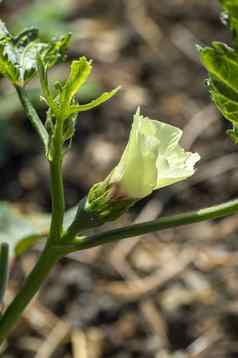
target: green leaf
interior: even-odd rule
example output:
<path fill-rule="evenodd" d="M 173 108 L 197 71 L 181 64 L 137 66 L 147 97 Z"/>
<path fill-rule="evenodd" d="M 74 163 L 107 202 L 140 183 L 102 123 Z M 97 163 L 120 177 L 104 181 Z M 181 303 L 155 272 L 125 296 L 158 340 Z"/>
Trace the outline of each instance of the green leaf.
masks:
<path fill-rule="evenodd" d="M 42 59 L 45 65 L 49 68 L 53 67 L 55 64 L 64 61 L 66 58 L 66 52 L 68 48 L 71 37 L 71 32 L 49 42 L 45 51 L 43 51 L 42 55 Z"/>
<path fill-rule="evenodd" d="M 51 216 L 50 214 L 36 213 L 24 214 L 18 209 L 14 206 L 6 202 L 0 202 L 0 245 L 3 243 L 7 243 L 9 245 L 11 257 L 15 256 L 19 256 L 26 252 L 42 240 L 47 237 L 50 224 Z M 64 219 L 64 226 L 66 230 L 72 222 L 74 218 L 77 211 L 77 207 L 76 206 L 66 211 Z"/>
<path fill-rule="evenodd" d="M 18 84 L 23 87 L 25 83 L 31 79 L 33 79 L 32 78 L 36 72 L 37 68 L 37 56 L 47 48 L 47 45 L 45 44 L 40 43 L 36 42 L 30 42 L 24 49 L 23 51 L 18 50 L 17 56 L 18 54 L 19 71 L 19 75 Z"/>
<path fill-rule="evenodd" d="M 68 47 L 71 35 L 67 34 L 68 35 L 63 36 L 59 39 L 54 40 L 47 44 L 35 41 L 31 42 L 22 50 L 20 48 L 17 50 L 19 67 L 20 82 L 23 86 L 25 82 L 31 80 L 35 73 L 36 73 L 37 67 L 38 56 L 41 56 L 42 60 L 44 64 L 47 68 L 51 68 L 53 66 L 57 63 L 65 59 L 65 53 Z"/>
<path fill-rule="evenodd" d="M 18 242 L 15 247 L 15 254 L 18 258 L 20 256 L 29 250 L 34 246 L 41 240 L 47 237 L 46 236 L 45 234 L 34 234 L 25 237 Z"/>
<path fill-rule="evenodd" d="M 235 93 L 231 93 L 225 86 L 219 86 L 219 82 L 218 82 L 214 79 L 207 82 L 209 90 L 209 91 L 214 102 L 220 111 L 224 116 L 227 119 L 231 122 L 236 125 L 238 124 L 238 97 Z"/>
<path fill-rule="evenodd" d="M 92 70 L 91 61 L 84 57 L 80 57 L 79 59 L 72 62 L 71 64 L 69 76 L 65 81 L 58 81 L 54 84 L 55 90 L 55 94 L 50 94 L 47 76 L 47 68 L 41 58 L 38 64 L 38 70 L 40 77 L 44 98 L 50 109 L 52 116 L 57 119 L 59 118 L 65 122 L 64 127 L 64 136 L 65 140 L 71 139 L 74 132 L 76 117 L 75 115 L 80 112 L 86 111 L 96 107 L 108 100 L 116 94 L 120 88 L 119 87 L 109 92 L 105 92 L 96 99 L 92 100 L 86 104 L 78 104 L 77 101 L 78 93 L 82 88 L 86 88 L 85 84 Z"/>
<path fill-rule="evenodd" d="M 43 94 L 45 100 L 48 101 L 50 96 L 49 85 L 48 80 L 47 65 L 45 65 L 43 61 L 41 56 L 39 55 L 37 59 L 38 72 L 40 80 L 41 86 L 41 87 Z"/>
<path fill-rule="evenodd" d="M 14 83 L 17 83 L 19 75 L 19 71 L 18 64 L 17 55 L 15 51 L 14 47 L 11 42 L 13 40 L 4 38 L 0 40 L 0 73 L 2 73 L 2 75 L 6 77 Z"/>
<path fill-rule="evenodd" d="M 69 76 L 61 90 L 60 101 L 62 106 L 68 106 L 71 102 L 74 96 L 77 94 L 81 87 L 86 81 L 92 70 L 91 60 L 90 62 L 86 57 L 82 57 L 78 59 L 80 60 L 76 60 L 72 62 Z"/>
<path fill-rule="evenodd" d="M 38 72 L 40 80 L 42 93 L 44 95 L 40 98 L 45 102 L 47 103 L 53 112 L 54 114 L 57 110 L 57 107 L 53 97 L 50 92 L 48 80 L 48 68 L 47 64 L 44 63 L 41 56 L 39 55 L 37 60 Z M 50 119 L 50 114 L 48 110 L 47 115 L 47 119 L 45 123 L 45 126 L 47 130 L 47 120 Z"/>
<path fill-rule="evenodd" d="M 236 144 L 238 141 L 238 98 L 238 52 L 222 43 L 215 42 L 212 47 L 199 48 L 200 56 L 202 63 L 209 73 L 209 79 L 207 83 L 210 94 L 217 107 L 224 116 L 227 119 L 232 123 L 233 129 L 227 132 Z"/>
<path fill-rule="evenodd" d="M 233 32 L 234 35 L 235 45 L 238 46 L 238 4 L 237 0 L 219 0 L 220 3 L 223 10 L 222 18 L 224 23 L 226 23 L 230 28 Z"/>
<path fill-rule="evenodd" d="M 20 239 L 15 242 L 14 247 L 14 252 L 13 250 L 14 255 L 18 257 L 25 253 L 41 241 L 45 239 L 48 234 L 48 230 L 50 223 L 51 215 L 38 213 L 39 214 L 32 214 L 25 217 L 27 223 L 30 222 L 34 224 L 33 234 L 27 235 Z M 65 212 L 64 219 L 64 225 L 65 231 L 71 225 L 74 219 L 79 207 L 75 206 Z M 1 221 L 1 214 L 0 216 L 0 223 Z M 1 202 L 0 207 L 1 209 Z"/>
<path fill-rule="evenodd" d="M 38 39 L 39 35 L 39 31 L 37 28 L 31 27 L 30 28 L 26 28 L 25 30 L 21 32 L 16 36 L 14 38 L 14 43 L 18 45 L 19 46 L 25 46 L 29 43 L 37 39 Z"/>
<path fill-rule="evenodd" d="M 49 216 L 40 214 L 23 214 L 17 209 L 12 205 L 5 202 L 0 202 L 0 244 L 5 242 L 9 244 L 11 257 L 15 254 L 15 248 L 19 243 L 20 241 L 30 237 L 37 237 L 46 235 L 49 223 Z M 32 238 L 32 245 L 36 242 Z M 28 243 L 28 249 L 30 246 Z"/>
<path fill-rule="evenodd" d="M 214 77 L 220 82 L 227 86 L 227 88 L 237 93 L 238 95 L 238 53 L 233 49 L 229 47 L 224 44 L 215 42 L 212 47 L 206 47 L 200 49 L 200 56 L 202 63 L 209 73 Z"/>
<path fill-rule="evenodd" d="M 64 140 L 66 141 L 71 140 L 75 132 L 75 126 L 77 118 L 77 114 L 81 112 L 90 110 L 98 106 L 111 98 L 117 93 L 120 88 L 121 87 L 118 87 L 110 92 L 106 92 L 104 93 L 96 99 L 89 102 L 89 103 L 81 105 L 75 104 L 69 105 L 64 107 L 68 109 L 64 111 L 64 121 L 65 119 L 64 128 Z M 69 146 L 70 148 L 71 143 L 70 141 Z"/>
<path fill-rule="evenodd" d="M 10 35 L 4 35 L 0 40 L 0 72 L 16 85 L 22 87 L 33 78 L 37 70 L 37 62 L 38 56 L 42 55 L 42 60 L 47 67 L 50 68 L 58 62 L 64 60 L 66 51 L 70 40 L 70 33 L 59 38 L 46 43 L 39 41 L 39 37 L 38 30 L 33 27 L 22 32 L 18 35 L 14 37 Z M 2 29 L 0 28 L 0 34 L 5 34 L 7 30 Z"/>
<path fill-rule="evenodd" d="M 119 91 L 120 87 L 118 87 L 116 88 L 110 92 L 106 92 L 101 95 L 96 99 L 89 102 L 90 103 L 84 104 L 72 105 L 71 108 L 72 113 L 76 113 L 90 110 L 102 104 L 113 97 L 118 91 Z"/>
<path fill-rule="evenodd" d="M 66 50 L 68 47 L 71 36 L 71 34 L 66 34 L 68 35 L 61 36 L 59 40 L 52 42 L 46 52 L 41 54 L 38 54 L 37 59 L 38 72 L 40 78 L 41 86 L 45 102 L 47 103 L 54 113 L 57 111 L 56 104 L 53 97 L 50 92 L 48 80 L 48 69 L 58 62 L 65 60 L 66 55 L 65 54 Z"/>

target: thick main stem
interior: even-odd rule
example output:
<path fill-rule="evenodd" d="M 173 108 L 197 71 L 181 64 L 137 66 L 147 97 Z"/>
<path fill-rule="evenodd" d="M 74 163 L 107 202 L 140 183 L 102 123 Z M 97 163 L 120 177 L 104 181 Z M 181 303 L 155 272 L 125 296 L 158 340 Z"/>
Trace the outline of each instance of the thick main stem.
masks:
<path fill-rule="evenodd" d="M 56 128 L 53 140 L 53 156 L 52 161 L 50 161 L 51 198 L 52 202 L 52 217 L 49 238 L 49 242 L 53 242 L 55 240 L 59 240 L 62 234 L 63 228 L 63 222 L 65 206 L 64 197 L 64 189 L 62 172 L 63 152 L 62 143 L 62 139 L 63 121 L 58 120 L 56 124 Z"/>
<path fill-rule="evenodd" d="M 63 219 L 65 206 L 64 201 L 64 193 L 62 172 L 63 150 L 62 146 L 63 140 L 62 138 L 63 134 L 63 120 L 60 118 L 56 118 L 56 127 L 54 135 L 52 139 L 53 141 L 53 157 L 50 163 L 51 190 L 52 204 L 52 219 L 49 238 L 49 241 L 60 238 L 62 231 Z M 24 88 L 16 86 L 16 90 L 22 105 L 27 116 L 37 131 L 41 138 L 44 144 L 46 153 L 48 150 L 49 138 L 48 133 L 40 119 L 27 94 Z"/>
<path fill-rule="evenodd" d="M 31 300 L 38 291 L 51 269 L 62 255 L 62 250 L 55 244 L 61 237 L 63 229 L 64 205 L 64 193 L 62 173 L 63 150 L 63 122 L 59 119 L 56 123 L 56 129 L 53 137 L 52 150 L 52 160 L 50 163 L 51 189 L 52 203 L 52 217 L 50 231 L 46 246 L 32 271 L 27 278 L 23 286 L 12 302 L 6 310 L 0 320 L 0 346 L 14 327 L 19 318 L 21 317 L 22 313 Z M 35 110 L 28 98 L 26 92 L 22 89 L 18 87 L 16 89 L 26 113 L 39 133 L 45 145 L 46 150 L 48 150 L 48 135 Z"/>
<path fill-rule="evenodd" d="M 23 286 L 20 291 L 12 302 L 9 306 L 0 320 L 0 345 L 1 345 L 14 327 L 18 319 L 21 317 L 22 313 L 31 300 L 38 291 L 41 285 L 44 281 L 48 274 L 51 269 L 57 261 L 61 255 L 57 251 L 49 248 L 46 248 L 42 253 L 35 267 L 26 280 Z"/>

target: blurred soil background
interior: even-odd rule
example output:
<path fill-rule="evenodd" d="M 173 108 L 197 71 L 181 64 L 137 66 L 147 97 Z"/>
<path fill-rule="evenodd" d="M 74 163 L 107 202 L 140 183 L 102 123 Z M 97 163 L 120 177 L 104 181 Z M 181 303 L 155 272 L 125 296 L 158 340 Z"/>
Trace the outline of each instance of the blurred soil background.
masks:
<path fill-rule="evenodd" d="M 186 149 L 199 152 L 202 158 L 196 173 L 191 179 L 155 193 L 139 204 L 113 226 L 150 220 L 159 216 L 203 207 L 236 197 L 238 193 L 237 149 L 225 134 L 226 125 L 210 101 L 204 83 L 206 74 L 199 62 L 195 44 L 209 44 L 213 39 L 231 43 L 230 33 L 221 25 L 217 0 L 207 0 L 57 0 L 13 1 L 7 0 L 0 3 L 0 16 L 14 32 L 29 25 L 40 26 L 43 39 L 69 31 L 74 34 L 68 60 L 83 55 L 93 59 L 94 71 L 89 83 L 82 90 L 80 99 L 83 103 L 97 96 L 101 91 L 121 85 L 123 89 L 110 102 L 94 110 L 81 115 L 72 147 L 65 160 L 65 191 L 67 208 L 71 208 L 85 195 L 92 184 L 104 178 L 119 159 L 128 137 L 133 113 L 139 104 L 144 114 L 180 127 L 184 130 L 183 144 Z M 237 236 L 238 216 L 222 219 L 153 234 L 86 251 L 61 260 L 11 336 L 2 356 L 6 358 L 171 358 L 238 358 L 238 245 Z M 2 201 L 9 201 L 24 213 L 50 211 L 48 168 L 38 138 L 26 120 L 12 88 L 3 78 L 0 82 L 0 197 Z M 11 299 L 32 267 L 38 254 L 38 250 L 33 250 L 13 262 L 7 299 Z M 30 85 L 30 94 L 40 113 L 44 114 L 44 107 L 39 101 L 39 89 L 37 80 Z M 66 63 L 51 71 L 52 79 L 64 78 L 68 70 Z"/>

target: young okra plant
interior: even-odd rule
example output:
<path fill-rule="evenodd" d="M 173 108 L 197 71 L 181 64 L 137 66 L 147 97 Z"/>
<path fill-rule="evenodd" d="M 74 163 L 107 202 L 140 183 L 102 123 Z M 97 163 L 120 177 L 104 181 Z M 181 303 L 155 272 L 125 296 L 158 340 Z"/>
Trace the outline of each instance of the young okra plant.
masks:
<path fill-rule="evenodd" d="M 1 305 L 0 328 L 0 345 L 4 342 L 27 306 L 42 284 L 50 271 L 60 258 L 70 253 L 160 230 L 226 216 L 238 212 L 238 199 L 192 212 L 183 213 L 140 224 L 131 225 L 117 229 L 90 234 L 89 229 L 98 227 L 109 221 L 115 220 L 141 199 L 149 195 L 154 191 L 186 179 L 193 175 L 199 158 L 199 154 L 186 152 L 179 144 L 182 134 L 180 129 L 168 124 L 144 116 L 139 107 L 133 117 L 129 139 L 120 161 L 104 180 L 94 185 L 79 203 L 72 222 L 68 225 L 64 225 L 65 211 L 62 166 L 64 158 L 76 133 L 76 124 L 83 116 L 82 112 L 90 110 L 107 101 L 117 94 L 119 88 L 105 93 L 85 105 L 79 104 L 77 98 L 81 88 L 86 82 L 92 70 L 92 62 L 85 57 L 81 57 L 72 61 L 67 79 L 51 84 L 48 79 L 48 71 L 59 62 L 65 59 L 70 38 L 69 34 L 48 42 L 41 42 L 37 28 L 30 28 L 17 35 L 10 34 L 4 23 L 0 21 L 0 73 L 9 80 L 15 89 L 26 115 L 41 139 L 44 156 L 49 165 L 52 207 L 51 221 L 47 233 L 36 233 L 32 235 L 22 235 L 16 247 L 22 252 L 31 247 L 42 237 L 47 237 L 46 243 L 34 267 L 17 294 L 8 307 L 4 307 L 4 295 L 8 281 L 10 236 L 0 241 L 0 301 Z M 223 18 L 234 34 L 234 49 L 220 42 L 214 42 L 211 47 L 198 47 L 201 61 L 209 74 L 207 85 L 213 101 L 226 119 L 231 122 L 232 127 L 228 132 L 237 145 L 238 142 L 238 4 L 236 0 L 220 0 L 223 13 Z M 44 118 L 40 118 L 29 97 L 27 85 L 35 76 L 39 76 L 41 88 L 41 99 L 48 107 Z M 24 225 L 20 228 L 24 232 Z"/>

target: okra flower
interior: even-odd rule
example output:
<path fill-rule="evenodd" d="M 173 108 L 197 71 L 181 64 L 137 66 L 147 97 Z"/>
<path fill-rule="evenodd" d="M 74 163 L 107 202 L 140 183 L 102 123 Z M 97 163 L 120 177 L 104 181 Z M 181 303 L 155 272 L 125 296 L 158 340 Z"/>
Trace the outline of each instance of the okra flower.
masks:
<path fill-rule="evenodd" d="M 171 125 L 144 117 L 140 113 L 139 108 L 134 116 L 134 118 L 128 143 L 120 161 L 107 178 L 102 182 L 95 184 L 89 192 L 86 205 L 87 209 L 98 217 L 105 221 L 114 219 L 121 215 L 127 208 L 131 206 L 137 201 L 147 196 L 156 190 L 183 180 L 193 175 L 195 171 L 194 166 L 200 158 L 199 154 L 195 153 L 186 152 L 179 144 L 183 131 Z"/>
<path fill-rule="evenodd" d="M 148 195 L 154 190 L 170 185 L 185 179 L 194 174 L 194 165 L 200 158 L 198 154 L 186 152 L 180 147 L 178 143 L 182 135 L 182 130 L 171 125 L 147 118 L 141 115 L 138 109 L 134 117 L 131 131 L 129 141 L 127 145 L 120 161 L 107 180 L 112 184 L 116 184 L 120 193 L 130 198 L 137 200 L 143 198 Z"/>

